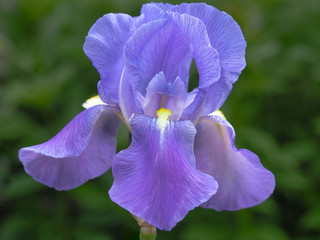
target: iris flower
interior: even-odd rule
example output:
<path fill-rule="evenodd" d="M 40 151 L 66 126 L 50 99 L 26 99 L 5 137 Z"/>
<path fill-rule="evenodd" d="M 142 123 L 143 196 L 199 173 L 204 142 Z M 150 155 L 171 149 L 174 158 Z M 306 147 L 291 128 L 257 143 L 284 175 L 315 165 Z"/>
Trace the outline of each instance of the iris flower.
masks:
<path fill-rule="evenodd" d="M 35 180 L 58 190 L 66 190 L 74 188 L 112 169 L 114 181 L 109 193 L 111 200 L 135 215 L 160 229 L 170 230 L 185 217 L 188 212 L 198 206 L 218 210 L 236 210 L 255 206 L 268 198 L 274 189 L 275 181 L 273 174 L 262 166 L 257 155 L 246 149 L 238 149 L 234 146 L 235 134 L 234 129 L 219 110 L 232 89 L 232 85 L 238 78 L 245 65 L 245 53 L 246 43 L 240 28 L 231 16 L 203 3 L 183 4 L 176 6 L 158 3 L 143 4 L 140 16 L 134 17 L 124 14 L 107 14 L 97 20 L 90 30 L 84 44 L 84 51 L 100 74 L 101 79 L 98 84 L 99 97 L 88 100 L 85 105 L 86 109 L 78 115 L 60 132 L 50 140 L 42 144 L 23 148 L 19 152 L 19 157 L 25 169 Z M 116 154 L 116 138 L 118 127 L 122 120 L 132 134 L 132 141 L 129 147 Z M 189 71 L 192 60 L 196 63 L 199 75 L 199 85 L 192 92 L 187 92 L 189 79 Z"/>

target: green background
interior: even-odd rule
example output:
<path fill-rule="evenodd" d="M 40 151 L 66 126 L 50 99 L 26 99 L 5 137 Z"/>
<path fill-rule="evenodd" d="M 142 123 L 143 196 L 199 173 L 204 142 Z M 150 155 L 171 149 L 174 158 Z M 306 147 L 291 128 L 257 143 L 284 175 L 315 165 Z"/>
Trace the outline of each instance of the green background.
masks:
<path fill-rule="evenodd" d="M 59 192 L 37 183 L 25 172 L 17 157 L 19 148 L 40 143 L 49 139 L 82 110 L 81 104 L 88 98 L 96 94 L 96 86 L 99 75 L 84 54 L 82 48 L 87 32 L 97 19 L 107 12 L 123 12 L 137 17 L 143 1 L 73 0 L 0 0 L 0 240 L 36 239 L 61 240 L 85 240 L 138 239 L 138 226 L 129 213 L 112 202 L 107 193 L 112 184 L 112 175 L 110 171 L 102 176 L 70 191 Z M 206 2 L 232 15 L 242 28 L 248 46 L 246 55 L 247 65 L 222 109 L 237 132 L 236 144 L 238 148 L 248 148 L 259 155 L 264 166 L 275 174 L 277 186 L 273 195 L 262 204 L 256 207 L 235 212 L 220 212 L 199 208 L 192 211 L 170 232 L 158 231 L 158 239 L 175 240 L 221 240 L 225 239 L 246 240 L 284 240 L 288 239 L 301 240 L 320 239 L 320 110 L 320 5 L 318 0 L 218 0 Z M 118 149 L 128 146 L 128 136 L 123 126 L 119 133 Z M 175 4 L 179 1 L 168 1 Z"/>

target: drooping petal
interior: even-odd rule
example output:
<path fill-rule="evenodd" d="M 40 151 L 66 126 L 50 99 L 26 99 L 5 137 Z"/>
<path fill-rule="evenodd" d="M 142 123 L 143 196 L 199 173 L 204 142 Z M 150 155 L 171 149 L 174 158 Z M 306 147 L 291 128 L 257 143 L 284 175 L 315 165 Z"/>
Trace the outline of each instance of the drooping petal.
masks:
<path fill-rule="evenodd" d="M 110 168 L 112 160 L 116 152 L 116 139 L 117 131 L 120 121 L 113 111 L 118 111 L 106 105 L 97 105 L 82 112 L 78 115 L 63 129 L 54 137 L 45 143 L 20 149 L 19 153 L 19 157 L 27 173 L 33 177 L 36 181 L 54 188 L 57 190 L 68 190 L 76 187 L 91 179 L 99 176 L 105 172 Z"/>
<path fill-rule="evenodd" d="M 144 114 L 148 116 L 155 117 L 156 115 L 156 111 L 163 107 L 170 110 L 172 114 L 170 118 L 172 120 L 179 120 L 182 113 L 184 109 L 185 102 L 187 95 L 184 84 L 178 76 L 172 83 L 169 83 L 168 84 L 162 71 L 160 73 L 155 75 L 155 76 L 150 82 L 147 88 L 147 92 L 145 98 L 144 107 L 143 105 Z"/>
<path fill-rule="evenodd" d="M 217 184 L 214 178 L 195 169 L 195 161 L 193 151 L 193 142 L 196 131 L 193 125 L 190 121 L 175 121 L 147 117 L 142 115 L 133 115 L 131 122 L 133 140 L 129 148 L 118 153 L 113 162 L 112 168 L 114 179 L 113 185 L 109 192 L 111 199 L 122 207 L 160 229 L 170 230 L 173 227 L 191 210 L 209 199 L 217 191 Z"/>
<path fill-rule="evenodd" d="M 219 211 L 224 210 L 236 210 L 254 206 L 266 200 L 273 192 L 275 185 L 274 175 L 269 171 L 263 167 L 257 155 L 248 150 L 244 149 L 237 150 L 234 144 L 235 133 L 232 127 L 219 112 L 201 118 L 200 123 L 196 126 L 197 132 L 195 139 L 195 153 L 198 169 L 214 177 L 219 182 L 219 188 L 216 194 L 208 201 L 201 205 L 206 208 L 212 208 Z"/>
<path fill-rule="evenodd" d="M 84 51 L 100 74 L 101 78 L 99 93 L 103 101 L 110 104 L 117 104 L 119 100 L 118 93 L 118 88 L 121 74 L 123 69 L 124 63 L 123 55 L 124 47 L 128 39 L 133 33 L 135 29 L 135 19 L 128 15 L 124 14 L 111 14 L 113 13 L 105 15 L 96 21 L 96 22 L 91 28 L 86 39 L 84 46 Z"/>

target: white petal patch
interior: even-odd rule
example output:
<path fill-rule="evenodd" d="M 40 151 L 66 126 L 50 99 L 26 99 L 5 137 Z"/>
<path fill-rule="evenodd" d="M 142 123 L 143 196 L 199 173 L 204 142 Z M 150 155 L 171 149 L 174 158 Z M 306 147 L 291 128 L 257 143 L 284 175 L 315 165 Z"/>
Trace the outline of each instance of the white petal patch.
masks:
<path fill-rule="evenodd" d="M 98 105 L 105 104 L 101 99 L 98 94 L 97 96 L 96 94 L 96 96 L 90 98 L 86 100 L 87 101 L 83 103 L 82 106 L 83 108 L 87 109 L 94 106 Z"/>

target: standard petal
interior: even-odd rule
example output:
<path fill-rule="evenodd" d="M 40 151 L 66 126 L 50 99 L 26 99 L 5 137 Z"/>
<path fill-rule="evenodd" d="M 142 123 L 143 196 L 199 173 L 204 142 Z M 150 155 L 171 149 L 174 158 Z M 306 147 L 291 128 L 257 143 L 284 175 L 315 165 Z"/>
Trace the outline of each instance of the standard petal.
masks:
<path fill-rule="evenodd" d="M 176 12 L 170 12 L 169 14 L 171 17 L 172 21 L 177 28 L 177 30 L 188 44 L 192 52 L 193 57 L 195 61 L 199 74 L 199 88 L 205 89 L 207 87 L 219 80 L 221 68 L 219 62 L 219 54 L 211 45 L 206 28 L 205 24 L 199 19 L 189 15 L 185 14 L 180 14 Z"/>
<path fill-rule="evenodd" d="M 186 13 L 199 19 L 205 24 L 211 45 L 218 52 L 221 69 L 221 75 L 219 80 L 206 89 L 207 97 L 207 101 L 202 114 L 208 114 L 220 108 L 228 96 L 232 88 L 232 84 L 236 81 L 246 65 L 245 56 L 246 42 L 239 26 L 235 20 L 230 15 L 204 3 L 193 3 L 187 4 L 185 3 L 178 6 L 173 7 L 168 11 L 178 12 L 182 14 Z"/>
<path fill-rule="evenodd" d="M 144 15 L 144 22 L 148 22 L 159 19 L 168 17 L 167 12 L 166 14 L 167 9 L 170 9 L 173 5 L 166 3 L 167 4 L 161 3 L 146 3 L 148 4 L 144 4 L 141 9 L 141 14 Z"/>
<path fill-rule="evenodd" d="M 179 76 L 185 84 L 186 88 L 189 75 L 189 70 L 192 58 L 189 46 L 178 32 L 168 17 L 163 19 L 156 20 L 145 24 L 140 27 L 129 40 L 126 46 L 125 51 L 126 61 L 130 82 L 133 88 L 134 92 L 139 92 L 144 96 L 146 93 L 146 88 L 151 80 L 158 72 L 163 72 L 167 81 L 168 82 L 172 82 Z"/>
<path fill-rule="evenodd" d="M 262 166 L 257 155 L 245 149 L 237 150 L 234 145 L 235 134 L 232 127 L 219 112 L 201 118 L 200 123 L 196 126 L 197 134 L 195 138 L 195 153 L 198 169 L 214 177 L 219 182 L 219 188 L 216 194 L 208 201 L 201 205 L 206 208 L 212 208 L 219 211 L 224 210 L 236 210 L 251 207 L 261 203 L 271 195 L 275 186 L 275 179 L 273 174 Z"/>
<path fill-rule="evenodd" d="M 169 11 L 179 12 L 180 14 L 186 13 L 199 19 L 205 24 L 211 45 L 218 51 L 221 67 L 221 71 L 225 73 L 225 80 L 231 84 L 235 82 L 246 64 L 245 59 L 245 53 L 246 43 L 244 37 L 240 28 L 236 21 L 228 14 L 204 3 L 193 3 L 187 4 L 185 3 L 178 6 L 172 7 Z"/>
<path fill-rule="evenodd" d="M 113 13 L 105 15 L 96 21 L 96 22 L 91 28 L 86 39 L 84 46 L 84 51 L 100 74 L 101 78 L 101 81 L 99 86 L 103 93 L 99 93 L 103 101 L 110 104 L 118 104 L 118 88 L 121 74 L 123 69 L 124 63 L 123 55 L 124 47 L 128 39 L 133 33 L 135 29 L 135 19 L 128 15 L 124 14 L 111 14 Z"/>
<path fill-rule="evenodd" d="M 217 184 L 214 178 L 195 169 L 195 161 L 193 151 L 193 142 L 196 131 L 193 125 L 190 121 L 180 121 L 176 122 L 169 120 L 163 125 L 159 123 L 160 119 L 152 118 L 141 115 L 133 115 L 130 121 L 133 133 L 133 138 L 132 143 L 129 148 L 120 152 L 114 159 L 112 168 L 114 179 L 113 185 L 109 192 L 111 199 L 122 207 L 160 229 L 170 230 L 191 210 L 209 199 L 217 191 Z"/>
<path fill-rule="evenodd" d="M 97 105 L 82 112 L 78 115 L 63 129 L 54 137 L 45 143 L 20 149 L 19 153 L 19 157 L 27 173 L 33 177 L 36 181 L 54 188 L 57 190 L 68 190 L 76 187 L 82 184 L 88 180 L 99 176 L 105 172 L 110 168 L 112 160 L 116 152 L 116 139 L 117 131 L 120 121 L 114 112 L 116 110 L 106 105 Z"/>

